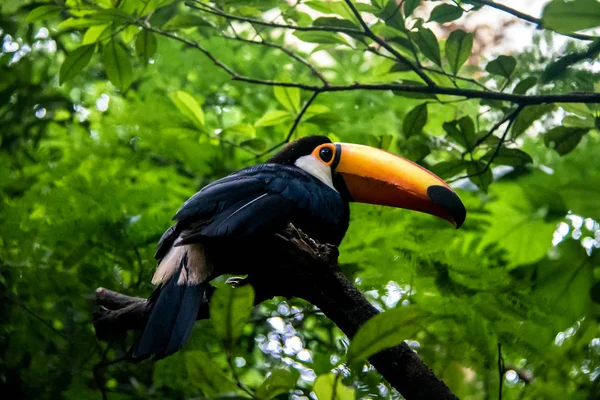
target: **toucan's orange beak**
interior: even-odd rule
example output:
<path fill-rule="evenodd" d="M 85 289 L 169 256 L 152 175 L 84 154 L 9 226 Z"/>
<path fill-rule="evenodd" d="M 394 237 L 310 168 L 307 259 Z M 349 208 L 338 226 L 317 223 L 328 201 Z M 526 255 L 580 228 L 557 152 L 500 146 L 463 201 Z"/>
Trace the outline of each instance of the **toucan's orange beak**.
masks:
<path fill-rule="evenodd" d="M 408 209 L 430 214 L 448 220 L 458 228 L 463 224 L 466 216 L 466 209 L 457 194 L 444 181 L 428 170 L 406 159 L 382 150 L 368 146 L 345 143 L 336 143 L 334 171 L 343 177 L 349 192 L 352 201 Z"/>

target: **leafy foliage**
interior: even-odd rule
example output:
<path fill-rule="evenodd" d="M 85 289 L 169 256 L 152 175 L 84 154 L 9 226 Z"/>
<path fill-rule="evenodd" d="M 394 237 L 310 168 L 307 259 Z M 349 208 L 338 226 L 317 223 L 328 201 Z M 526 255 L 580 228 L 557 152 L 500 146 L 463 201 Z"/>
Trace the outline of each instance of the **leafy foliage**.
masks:
<path fill-rule="evenodd" d="M 541 14 L 540 27 L 551 30 L 536 33 L 532 45 L 520 52 L 481 53 L 481 38 L 461 23 L 485 6 L 479 1 L 436 2 L 419 0 L 351 2 L 372 32 L 369 36 L 347 1 L 201 1 L 159 0 L 36 1 L 20 0 L 0 5 L 0 150 L 0 295 L 0 380 L 3 390 L 22 398 L 99 398 L 100 388 L 112 399 L 151 398 L 298 398 L 397 398 L 397 394 L 365 360 L 375 352 L 406 340 L 461 399 L 495 398 L 501 382 L 505 399 L 595 398 L 600 370 L 599 316 L 600 282 L 600 162 L 599 109 L 597 103 L 554 101 L 519 103 L 517 99 L 574 92 L 590 96 L 598 92 L 600 76 L 590 65 L 598 60 L 597 40 L 585 40 L 600 24 L 595 0 L 549 1 Z M 94 365 L 123 356 L 133 337 L 121 337 L 109 345 L 96 341 L 91 321 L 93 291 L 98 285 L 140 297 L 151 294 L 155 244 L 181 203 L 204 185 L 239 168 L 265 159 L 269 150 L 290 138 L 324 133 L 334 140 L 368 144 L 407 157 L 452 182 L 469 210 L 465 225 L 458 232 L 445 222 L 416 212 L 352 204 L 352 223 L 340 250 L 342 268 L 382 313 L 366 324 L 351 342 L 319 310 L 297 299 L 272 299 L 252 308 L 252 288 L 230 289 L 219 279 L 209 320 L 197 322 L 191 340 L 182 351 L 158 363 Z M 507 373 L 498 375 L 498 342 Z M 464 97 L 461 89 L 486 95 Z M 566 33 L 564 45 L 555 38 Z"/>

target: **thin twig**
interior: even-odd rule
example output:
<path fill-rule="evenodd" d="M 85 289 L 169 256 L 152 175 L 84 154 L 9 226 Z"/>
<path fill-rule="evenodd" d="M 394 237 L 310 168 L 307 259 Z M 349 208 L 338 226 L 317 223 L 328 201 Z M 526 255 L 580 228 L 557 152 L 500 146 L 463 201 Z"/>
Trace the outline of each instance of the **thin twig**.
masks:
<path fill-rule="evenodd" d="M 300 111 L 296 117 L 292 126 L 286 138 L 286 143 L 290 141 L 296 129 L 307 110 L 316 98 L 320 92 L 319 91 L 315 91 L 311 96 L 305 103 Z"/>
<path fill-rule="evenodd" d="M 53 332 L 60 337 L 68 342 L 71 339 L 61 332 L 54 328 L 52 324 L 36 314 L 32 311 L 26 306 L 14 298 L 13 299 L 11 295 L 5 294 L 4 295 L 5 298 L 12 303 L 20 307 L 32 317 L 40 322 L 47 327 Z"/>
<path fill-rule="evenodd" d="M 498 359 L 497 366 L 498 364 L 499 382 L 499 393 L 498 400 L 502 400 L 503 379 L 504 371 L 504 361 L 502 355 L 501 344 L 499 341 L 497 345 L 498 347 Z"/>
<path fill-rule="evenodd" d="M 507 121 L 513 119 L 516 113 L 520 112 L 519 107 L 511 112 L 505 115 L 502 119 L 492 126 L 492 127 L 488 132 L 488 133 L 483 136 L 476 141 L 473 147 L 477 147 L 487 140 L 497 129 Z"/>
<path fill-rule="evenodd" d="M 227 358 L 228 364 L 232 372 L 232 375 L 236 383 L 236 386 L 247 394 L 253 399 L 259 400 L 258 399 L 258 398 L 253 391 L 248 388 L 241 380 L 238 374 L 233 361 L 233 354 L 229 351 L 227 351 Z"/>
<path fill-rule="evenodd" d="M 122 356 L 117 358 L 113 360 L 106 361 L 106 357 L 111 346 L 112 341 L 108 345 L 103 354 L 102 360 L 98 364 L 94 365 L 92 372 L 101 392 L 103 400 L 107 400 L 107 393 L 106 388 L 101 380 L 100 372 L 104 368 L 118 363 L 124 361 L 128 359 L 128 355 L 127 353 Z"/>
<path fill-rule="evenodd" d="M 235 20 L 268 27 L 276 28 L 280 28 L 292 30 L 303 31 L 343 33 L 350 35 L 361 35 L 366 36 L 363 31 L 356 29 L 342 27 L 314 26 L 303 26 L 283 24 L 268 22 L 252 18 L 244 17 L 231 14 L 225 12 L 211 7 L 204 3 L 200 3 L 196 6 L 193 2 L 187 1 L 186 5 L 191 8 L 195 9 L 231 20 Z"/>
<path fill-rule="evenodd" d="M 259 41 L 239 37 L 220 36 L 225 39 L 240 41 L 240 42 L 265 46 L 278 49 L 286 54 L 290 57 L 296 60 L 311 70 L 311 71 L 318 79 L 322 81 L 324 85 L 329 85 L 329 83 L 318 69 L 309 62 L 295 53 L 281 45 L 266 41 L 263 40 Z"/>
<path fill-rule="evenodd" d="M 509 122 L 492 155 L 489 160 L 484 167 L 484 168 L 473 174 L 469 174 L 458 177 L 447 181 L 447 183 L 451 183 L 462 179 L 471 178 L 482 174 L 486 172 L 491 166 L 491 165 L 497 156 L 501 148 L 504 143 L 510 129 L 515 120 L 518 115 L 522 110 L 525 107 L 521 105 L 512 113 L 510 114 L 510 118 Z"/>
<path fill-rule="evenodd" d="M 366 35 L 382 47 L 388 51 L 399 61 L 407 65 L 430 87 L 436 87 L 435 83 L 421 69 L 400 53 L 393 47 L 373 33 L 370 28 L 362 18 L 360 13 L 354 5 L 351 0 L 344 0 L 363 28 Z"/>
<path fill-rule="evenodd" d="M 482 88 L 482 90 L 486 91 L 490 91 L 490 89 L 480 82 L 476 80 L 471 78 L 467 78 L 456 75 L 452 75 L 444 71 L 437 70 L 433 68 L 426 67 L 422 67 L 422 69 L 430 72 L 446 76 L 450 78 L 452 78 L 471 83 Z"/>
<path fill-rule="evenodd" d="M 543 25 L 543 21 L 540 19 L 519 11 L 505 5 L 497 3 L 493 1 L 489 0 L 470 0 L 471 3 L 475 3 L 488 6 L 495 9 L 503 11 L 516 17 L 522 20 L 535 24 L 540 28 L 544 28 Z M 564 33 L 553 31 L 559 34 L 573 38 L 581 40 L 595 40 L 599 37 L 576 33 Z"/>
<path fill-rule="evenodd" d="M 290 7 L 286 10 L 285 11 L 281 11 L 277 16 L 273 18 L 271 22 L 275 22 L 278 18 L 283 17 L 289 12 L 293 10 L 300 4 L 301 0 L 297 0 L 295 4 Z M 255 30 L 256 34 L 252 39 L 255 39 L 257 36 L 263 39 L 261 33 L 266 27 L 263 26 L 263 29 L 259 30 L 253 25 L 252 25 Z"/>
<path fill-rule="evenodd" d="M 311 96 L 304 104 L 302 108 L 296 116 L 292 126 L 289 131 L 287 136 L 285 140 L 275 145 L 261 153 L 257 155 L 248 161 L 253 161 L 260 158 L 265 155 L 268 154 L 284 145 L 290 141 L 296 129 L 307 110 L 316 98 L 319 95 L 320 91 L 314 91 Z"/>

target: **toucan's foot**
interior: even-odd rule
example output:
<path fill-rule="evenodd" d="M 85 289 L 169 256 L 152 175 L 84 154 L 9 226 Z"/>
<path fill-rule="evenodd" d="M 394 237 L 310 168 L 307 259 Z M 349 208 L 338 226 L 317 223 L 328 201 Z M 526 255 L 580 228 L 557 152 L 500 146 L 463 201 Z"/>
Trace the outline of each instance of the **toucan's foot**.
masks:
<path fill-rule="evenodd" d="M 249 284 L 249 280 L 247 278 L 237 277 L 231 277 L 226 280 L 226 284 L 227 284 L 235 288 L 236 287 L 244 286 L 245 285 Z"/>

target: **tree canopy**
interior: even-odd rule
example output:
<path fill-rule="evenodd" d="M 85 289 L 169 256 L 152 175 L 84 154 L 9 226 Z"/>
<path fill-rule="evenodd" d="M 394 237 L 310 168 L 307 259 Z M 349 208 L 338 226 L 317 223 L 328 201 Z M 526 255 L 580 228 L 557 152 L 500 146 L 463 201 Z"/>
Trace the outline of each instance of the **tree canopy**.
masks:
<path fill-rule="evenodd" d="M 379 350 L 406 341 L 460 399 L 594 399 L 600 392 L 600 73 L 600 2 L 594 0 L 546 1 L 539 16 L 520 11 L 521 2 L 394 0 L 351 1 L 275 0 L 17 0 L 0 4 L 0 295 L 0 385 L 18 398 L 61 399 L 206 398 L 317 399 L 396 398 L 400 396 L 365 359 Z M 94 288 L 101 286 L 133 296 L 150 295 L 156 244 L 182 202 L 206 184 L 247 165 L 263 161 L 290 139 L 321 133 L 336 141 L 368 144 L 411 159 L 451 183 L 467 207 L 467 220 L 460 230 L 430 215 L 352 203 L 350 228 L 340 248 L 341 269 L 382 313 L 365 325 L 351 342 L 320 310 L 303 300 L 274 298 L 252 308 L 253 288 L 230 289 L 223 276 L 215 281 L 214 318 L 197 322 L 190 341 L 181 352 L 156 363 L 108 363 L 121 357 L 131 344 L 134 332 L 107 343 L 97 341 L 92 323 Z M 503 50 L 503 32 L 513 24 L 531 27 L 524 47 Z M 485 33 L 488 15 L 508 17 L 489 40 Z M 285 270 L 273 280 L 286 280 Z"/>

